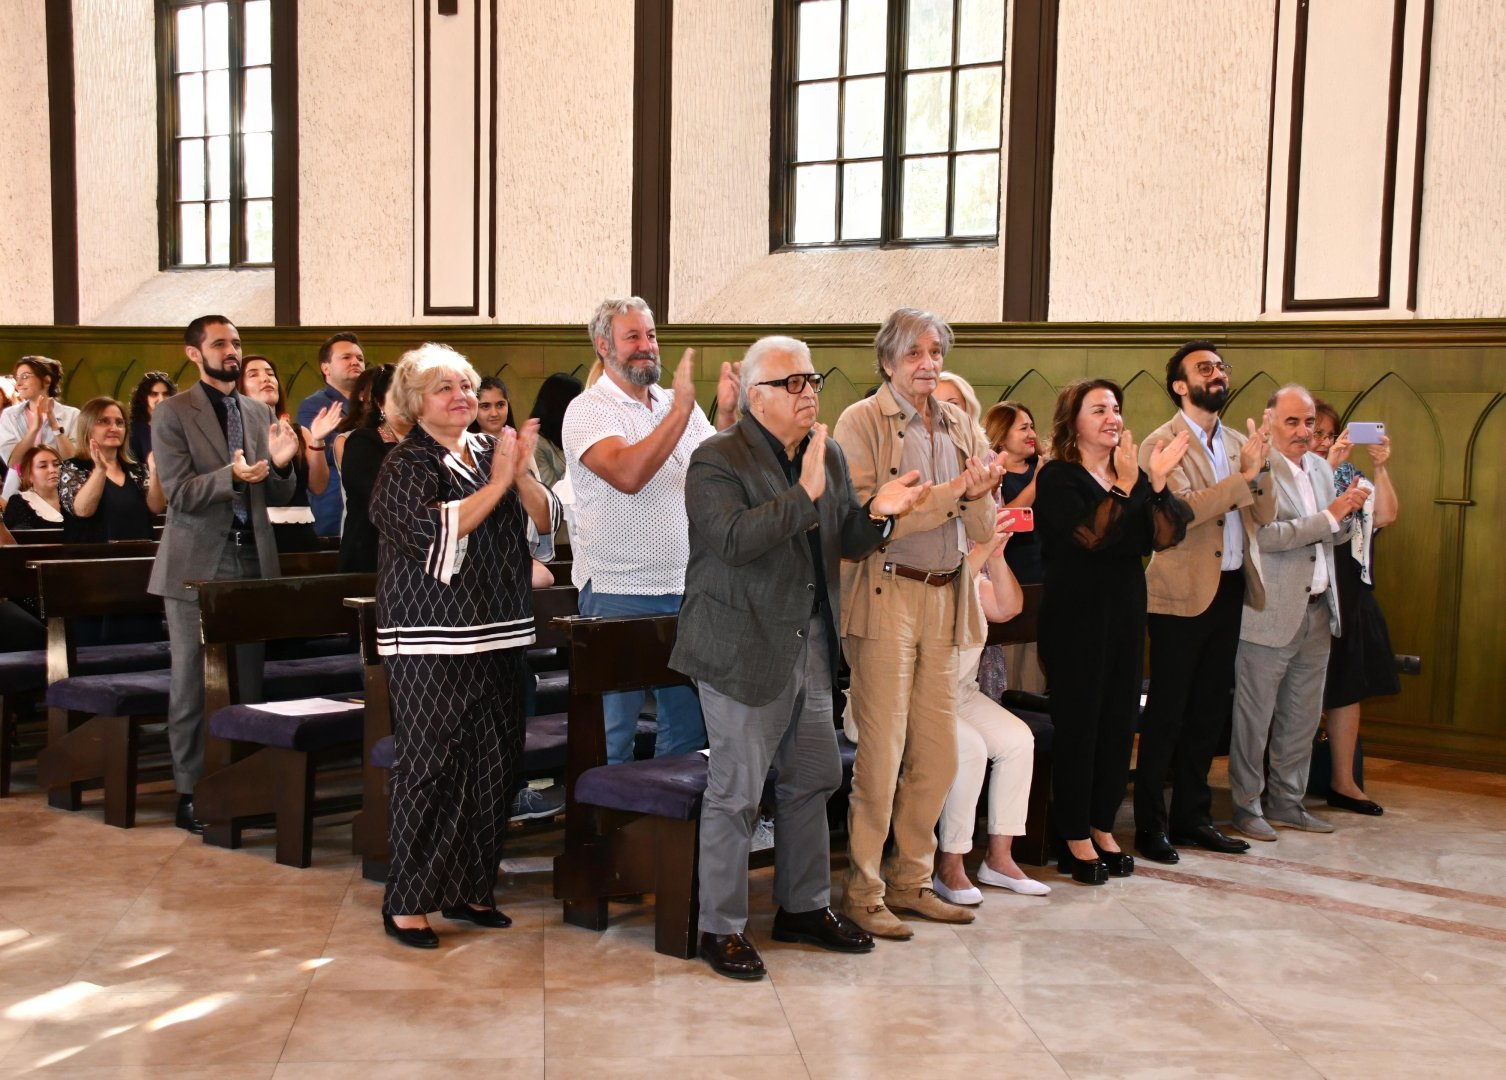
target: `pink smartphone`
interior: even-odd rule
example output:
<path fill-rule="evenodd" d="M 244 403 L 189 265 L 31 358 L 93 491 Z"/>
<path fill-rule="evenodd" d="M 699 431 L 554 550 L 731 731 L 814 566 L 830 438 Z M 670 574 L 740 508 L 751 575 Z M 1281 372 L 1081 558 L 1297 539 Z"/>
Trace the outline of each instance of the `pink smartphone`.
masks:
<path fill-rule="evenodd" d="M 1381 445 L 1385 436 L 1385 424 L 1381 422 L 1358 422 L 1352 421 L 1347 425 L 1347 429 L 1351 443 L 1358 445 Z"/>
<path fill-rule="evenodd" d="M 1034 531 L 1034 524 L 1033 507 L 1013 507 L 1006 511 L 1014 516 L 1004 531 L 1013 533 Z"/>

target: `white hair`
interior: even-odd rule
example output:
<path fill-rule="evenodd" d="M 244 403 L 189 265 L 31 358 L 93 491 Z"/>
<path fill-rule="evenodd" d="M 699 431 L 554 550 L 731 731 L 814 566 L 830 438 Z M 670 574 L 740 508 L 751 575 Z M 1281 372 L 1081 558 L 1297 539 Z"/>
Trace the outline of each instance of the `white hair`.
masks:
<path fill-rule="evenodd" d="M 798 339 L 783 335 L 769 335 L 755 341 L 745 353 L 740 366 L 740 409 L 745 413 L 749 412 L 749 396 L 751 388 L 759 381 L 767 360 L 776 355 L 788 355 L 811 362 L 811 356 L 808 346 Z"/>
<path fill-rule="evenodd" d="M 609 298 L 602 301 L 596 309 L 589 324 L 588 331 L 591 337 L 592 349 L 599 359 L 615 359 L 615 347 L 612 331 L 612 322 L 615 317 L 636 313 L 644 314 L 652 321 L 653 313 L 646 301 L 636 295 L 623 298 Z M 597 339 L 604 339 L 607 344 L 605 353 L 598 352 Z"/>

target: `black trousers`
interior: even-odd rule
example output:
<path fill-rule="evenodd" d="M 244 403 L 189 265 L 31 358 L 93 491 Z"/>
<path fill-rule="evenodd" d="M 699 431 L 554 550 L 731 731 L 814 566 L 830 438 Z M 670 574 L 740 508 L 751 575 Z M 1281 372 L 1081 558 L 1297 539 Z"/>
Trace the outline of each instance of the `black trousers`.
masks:
<path fill-rule="evenodd" d="M 1135 776 L 1134 807 L 1137 832 L 1185 833 L 1211 822 L 1211 792 L 1206 780 L 1217 745 L 1231 719 L 1235 668 L 1245 588 L 1242 570 L 1223 572 L 1213 601 L 1203 613 L 1189 617 L 1151 614 L 1148 619 L 1150 646 L 1150 688 L 1142 722 Z M 1163 786 L 1168 779 L 1173 783 L 1169 819 Z"/>

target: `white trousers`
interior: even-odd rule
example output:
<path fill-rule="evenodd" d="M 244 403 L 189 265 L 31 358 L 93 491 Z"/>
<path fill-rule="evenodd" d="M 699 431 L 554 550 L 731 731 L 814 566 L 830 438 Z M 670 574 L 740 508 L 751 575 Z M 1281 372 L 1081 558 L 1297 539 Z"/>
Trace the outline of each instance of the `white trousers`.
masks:
<path fill-rule="evenodd" d="M 987 814 L 988 835 L 1018 836 L 1024 834 L 1034 760 L 1033 733 L 1023 721 L 981 692 L 975 682 L 959 690 L 956 718 L 957 773 L 945 801 L 940 823 L 940 849 L 946 853 L 965 854 L 973 847 L 977 804 L 984 783 L 985 769 L 991 766 Z"/>

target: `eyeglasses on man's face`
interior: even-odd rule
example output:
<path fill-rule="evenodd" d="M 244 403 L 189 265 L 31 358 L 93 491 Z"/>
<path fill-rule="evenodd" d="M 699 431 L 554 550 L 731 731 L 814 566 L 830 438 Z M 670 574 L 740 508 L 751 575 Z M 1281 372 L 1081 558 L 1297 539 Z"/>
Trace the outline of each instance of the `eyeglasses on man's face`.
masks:
<path fill-rule="evenodd" d="M 824 383 L 824 376 L 816 373 L 796 373 L 781 379 L 767 380 L 753 384 L 759 386 L 782 386 L 790 395 L 797 395 L 803 392 L 807 383 L 817 395 L 822 391 Z"/>
<path fill-rule="evenodd" d="M 1194 363 L 1194 369 L 1200 377 L 1207 378 L 1213 375 L 1216 370 L 1228 377 L 1232 372 L 1232 365 L 1222 360 L 1210 361 L 1204 360 Z"/>

